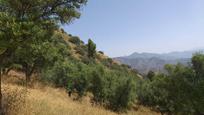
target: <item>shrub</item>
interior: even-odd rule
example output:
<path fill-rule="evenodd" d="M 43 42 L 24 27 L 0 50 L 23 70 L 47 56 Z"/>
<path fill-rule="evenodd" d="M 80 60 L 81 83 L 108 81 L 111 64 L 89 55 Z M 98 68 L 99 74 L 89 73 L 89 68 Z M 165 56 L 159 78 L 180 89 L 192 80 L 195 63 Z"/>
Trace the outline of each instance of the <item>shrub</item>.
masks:
<path fill-rule="evenodd" d="M 102 104 L 111 109 L 115 111 L 120 111 L 128 109 L 132 104 L 136 98 L 135 92 L 136 86 L 136 79 L 132 79 L 135 78 L 129 74 L 114 70 L 107 70 L 102 67 L 100 69 L 100 66 L 97 70 L 93 72 L 92 84 L 92 92 L 94 96 L 94 100 L 97 104 L 98 103 Z"/>
<path fill-rule="evenodd" d="M 86 52 L 85 49 L 84 49 L 81 47 L 77 47 L 75 48 L 76 52 L 76 53 L 80 54 L 82 56 L 86 56 Z"/>
<path fill-rule="evenodd" d="M 111 67 L 113 62 L 114 61 L 110 58 L 108 58 L 103 60 L 102 61 L 103 65 L 108 66 L 106 67 Z"/>
<path fill-rule="evenodd" d="M 102 51 L 98 51 L 99 53 L 104 55 L 104 52 Z"/>
<path fill-rule="evenodd" d="M 113 110 L 118 111 L 126 110 L 127 109 L 132 106 L 132 105 L 134 102 L 136 98 L 135 91 L 135 87 L 136 87 L 134 83 L 132 82 L 135 82 L 131 79 L 128 79 L 128 80 L 121 82 L 119 86 L 115 89 L 115 91 L 114 95 L 110 101 L 110 106 Z"/>
<path fill-rule="evenodd" d="M 77 45 L 78 46 L 79 46 L 81 42 L 80 38 L 76 36 L 72 36 L 69 41 L 72 43 Z"/>
<path fill-rule="evenodd" d="M 135 90 L 136 86 L 137 76 L 136 74 L 128 70 L 128 68 L 115 64 L 113 68 L 108 68 L 102 64 L 101 64 L 97 62 L 93 60 L 95 59 L 87 59 L 87 63 L 83 63 L 77 60 L 72 59 L 68 59 L 65 61 L 60 61 L 56 63 L 51 67 L 44 71 L 44 76 L 41 78 L 45 80 L 43 81 L 51 82 L 54 84 L 58 87 L 63 87 L 72 92 L 74 91 L 78 94 L 79 98 L 85 95 L 88 91 L 92 93 L 93 95 L 93 99 L 95 103 L 103 105 L 113 110 L 118 111 L 129 109 L 136 98 L 135 97 L 136 95 Z"/>
<path fill-rule="evenodd" d="M 103 68 L 100 68 L 97 72 L 96 70 L 94 71 L 93 71 L 92 75 L 92 79 L 91 84 L 92 82 L 92 86 L 91 90 L 94 96 L 94 101 L 97 103 L 101 103 L 101 104 L 105 103 L 105 102 L 107 98 L 107 87 L 106 89 L 107 85 L 107 82 L 104 76 L 104 72 Z"/>
<path fill-rule="evenodd" d="M 94 59 L 95 59 L 96 53 L 96 44 L 90 39 L 89 38 L 87 46 L 88 48 L 88 57 Z"/>
<path fill-rule="evenodd" d="M 66 61 L 62 62 L 64 61 L 59 61 L 55 63 L 53 67 L 47 68 L 46 69 L 45 71 L 44 69 L 42 76 L 43 76 L 42 79 L 43 81 L 48 82 L 54 83 L 57 87 L 63 87 L 67 86 L 68 81 L 69 83 L 69 79 L 70 79 L 74 76 L 74 72 L 76 72 L 76 68 L 75 64 L 68 61 L 64 62 Z"/>

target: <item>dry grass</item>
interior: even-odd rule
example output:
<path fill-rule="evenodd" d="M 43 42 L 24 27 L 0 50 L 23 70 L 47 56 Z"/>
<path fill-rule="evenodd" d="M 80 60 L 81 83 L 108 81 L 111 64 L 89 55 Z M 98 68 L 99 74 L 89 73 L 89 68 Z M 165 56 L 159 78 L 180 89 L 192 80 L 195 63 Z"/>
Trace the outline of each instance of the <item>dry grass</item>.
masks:
<path fill-rule="evenodd" d="M 46 87 L 41 90 L 37 89 L 27 89 L 27 94 L 25 103 L 22 103 L 25 105 L 19 104 L 15 106 L 18 110 L 17 112 L 16 109 L 9 109 L 9 115 L 108 115 L 113 115 L 117 114 L 99 107 L 92 107 L 87 101 L 77 102 L 79 101 L 74 101 L 70 98 L 68 98 L 68 97 L 64 90 L 60 89 L 57 89 L 49 87 Z M 4 85 L 2 86 L 11 89 L 10 92 L 15 92 L 17 88 L 22 90 L 25 88 L 20 86 L 10 84 L 11 85 Z"/>
<path fill-rule="evenodd" d="M 20 113 L 20 111 L 24 106 L 26 102 L 26 89 L 24 88 L 15 87 L 8 85 L 3 84 L 2 86 L 3 102 L 3 113 L 6 115 L 14 115 L 18 113 Z"/>
<path fill-rule="evenodd" d="M 19 103 L 19 102 L 15 104 L 15 108 L 9 109 L 9 115 L 116 115 L 118 114 L 108 110 L 106 110 L 101 107 L 93 107 L 90 103 L 88 98 L 85 99 L 81 102 L 77 101 L 73 101 L 73 99 L 69 98 L 66 93 L 63 89 L 58 89 L 49 87 L 45 87 L 42 89 L 27 89 L 27 95 L 25 98 L 25 103 Z M 123 115 L 127 114 L 130 115 L 158 115 L 158 113 L 150 111 L 149 109 L 143 107 L 139 107 L 138 111 L 130 111 L 127 113 L 123 113 Z M 7 88 L 11 92 L 15 92 L 17 91 L 16 89 L 20 90 L 14 95 L 22 93 L 20 91 L 24 91 L 25 88 L 17 85 L 13 85 L 11 84 L 9 85 L 3 85 L 3 87 Z M 17 98 L 17 99 L 22 100 L 22 99 Z"/>
<path fill-rule="evenodd" d="M 21 85 L 20 81 L 23 81 L 23 78 L 20 79 L 16 77 L 4 77 L 3 81 L 3 96 L 4 101 L 7 105 L 6 111 L 7 115 L 118 115 L 118 113 L 113 112 L 109 110 L 104 109 L 103 107 L 97 106 L 93 106 L 91 105 L 89 96 L 86 97 L 81 100 L 83 101 L 75 101 L 67 95 L 66 91 L 63 89 L 59 89 L 48 86 L 44 86 L 44 85 L 38 82 L 34 82 L 32 88 L 27 88 L 27 89 Z M 149 109 L 145 107 L 137 107 L 137 111 L 133 110 L 129 111 L 126 113 L 122 113 L 122 115 L 159 115 L 158 113 L 154 112 Z"/>

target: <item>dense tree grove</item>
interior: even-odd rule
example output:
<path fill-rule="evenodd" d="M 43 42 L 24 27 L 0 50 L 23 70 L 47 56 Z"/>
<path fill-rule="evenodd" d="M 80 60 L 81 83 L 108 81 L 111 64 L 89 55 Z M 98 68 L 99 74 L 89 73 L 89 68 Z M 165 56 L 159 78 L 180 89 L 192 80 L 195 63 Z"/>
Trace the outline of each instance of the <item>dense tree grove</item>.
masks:
<path fill-rule="evenodd" d="M 86 0 L 0 0 L 0 59 L 0 78 L 2 75 L 2 71 L 15 64 L 19 64 L 25 72 L 28 81 L 32 73 L 36 71 L 38 68 L 43 66 L 38 64 L 44 64 L 45 55 L 44 54 L 45 52 L 43 51 L 49 43 L 55 31 L 59 28 L 59 24 L 65 24 L 70 22 L 76 18 L 80 17 L 79 9 L 86 3 Z M 0 91 L 0 111 L 2 114 L 2 109 L 1 105 L 2 96 Z"/>
<path fill-rule="evenodd" d="M 153 107 L 158 110 L 164 113 L 182 114 L 184 115 L 189 114 L 193 114 L 197 115 L 204 114 L 204 78 L 203 79 L 204 73 L 203 75 L 204 67 L 204 55 L 202 54 L 197 54 L 193 56 L 192 61 L 192 65 L 189 65 L 189 67 L 184 66 L 180 64 L 174 65 L 166 65 L 165 67 L 168 72 L 167 74 L 155 74 L 152 79 L 152 77 L 150 77 L 150 79 L 143 80 L 138 87 L 137 93 L 140 103 L 149 106 Z"/>
<path fill-rule="evenodd" d="M 79 11 L 80 6 L 86 3 L 86 0 L 44 0 L 46 1 L 38 0 L 1 0 L 0 3 L 0 26 L 2 27 L 0 31 L 0 61 L 1 69 L 4 70 L 18 69 L 25 73 L 27 86 L 34 72 L 38 74 L 43 82 L 48 83 L 52 83 L 57 87 L 61 87 L 65 88 L 70 92 L 75 92 L 78 94 L 79 98 L 83 96 L 88 92 L 92 92 L 94 97 L 93 98 L 94 103 L 103 105 L 114 110 L 122 110 L 129 107 L 135 99 L 135 87 L 130 87 L 135 85 L 134 79 L 137 79 L 137 75 L 130 71 L 130 69 L 125 66 L 124 67 L 117 64 L 114 64 L 112 59 L 97 59 L 101 56 L 97 56 L 96 45 L 91 39 L 88 40 L 88 44 L 84 44 L 78 37 L 68 35 L 63 31 L 59 29 L 59 24 L 68 23 L 74 19 L 79 17 Z M 71 47 L 70 42 L 76 46 L 74 49 L 76 52 L 71 51 Z M 69 36 L 68 42 L 63 36 Z"/>
<path fill-rule="evenodd" d="M 106 66 L 102 64 L 96 62 L 91 59 L 90 60 L 88 64 L 72 59 L 71 60 L 70 58 L 65 61 L 59 61 L 55 63 L 55 65 L 43 71 L 42 80 L 45 82 L 49 83 L 53 83 L 58 87 L 63 87 L 67 89 L 68 91 L 77 93 L 79 98 L 86 95 L 87 92 L 91 92 L 93 95 L 93 101 L 94 103 L 103 105 L 113 110 L 117 111 L 124 110 L 128 108 L 133 104 L 136 99 L 136 82 L 138 79 L 137 75 L 132 72 L 128 71 L 122 71 L 129 68 L 119 66 L 121 65 L 114 65 L 119 67 L 118 68 L 110 69 Z"/>

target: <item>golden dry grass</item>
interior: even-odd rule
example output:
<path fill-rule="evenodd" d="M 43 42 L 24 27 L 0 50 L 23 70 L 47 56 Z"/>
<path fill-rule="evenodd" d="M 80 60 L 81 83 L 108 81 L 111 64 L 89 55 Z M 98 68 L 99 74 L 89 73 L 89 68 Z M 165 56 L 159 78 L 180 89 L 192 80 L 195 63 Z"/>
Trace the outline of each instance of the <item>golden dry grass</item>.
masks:
<path fill-rule="evenodd" d="M 16 114 L 17 115 L 108 115 L 113 115 L 117 114 L 99 107 L 92 107 L 89 103 L 85 102 L 74 101 L 70 98 L 67 95 L 64 90 L 60 89 L 57 89 L 49 87 L 46 87 L 40 90 L 38 89 L 27 89 L 26 103 L 19 104 L 18 106 L 23 106 L 17 108 L 20 109 L 17 113 L 15 111 L 11 111 L 8 113 L 12 113 L 12 115 Z M 20 86 L 9 84 L 2 86 L 11 89 L 8 91 L 13 92 L 17 89 L 25 89 L 25 88 Z"/>
<path fill-rule="evenodd" d="M 107 110 L 102 107 L 100 107 L 92 106 L 90 102 L 88 97 L 82 101 L 81 102 L 77 101 L 73 101 L 73 99 L 69 98 L 66 93 L 64 89 L 58 89 L 50 87 L 46 87 L 42 88 L 42 87 L 39 89 L 35 87 L 35 89 L 32 89 L 28 88 L 27 90 L 27 94 L 25 103 L 18 104 L 18 111 L 15 110 L 17 109 L 13 109 L 8 113 L 13 113 L 9 115 L 116 115 L 118 114 L 108 110 Z M 130 111 L 126 113 L 121 114 L 123 115 L 158 115 L 158 113 L 150 111 L 150 110 L 144 107 L 140 107 L 137 111 Z M 6 87 L 11 92 L 16 91 L 16 89 L 24 91 L 25 87 L 20 86 L 11 84 L 4 84 L 3 87 Z M 14 110 L 16 111 L 11 111 Z"/>
<path fill-rule="evenodd" d="M 25 89 L 27 88 L 21 85 L 24 83 L 20 83 L 24 80 L 23 75 L 22 73 L 15 74 L 17 73 L 15 71 L 10 73 L 11 77 L 7 76 L 3 77 L 3 83 L 2 87 L 4 94 L 3 92 L 4 102 L 8 101 L 11 106 L 13 106 L 9 108 L 8 115 L 118 115 L 118 113 L 113 112 L 104 108 L 100 106 L 92 106 L 90 99 L 90 96 L 87 96 L 82 99 L 82 101 L 74 101 L 73 98 L 68 97 L 68 96 L 65 90 L 61 88 L 54 88 L 50 86 L 46 86 L 42 84 L 35 80 L 32 84 L 32 88 L 29 88 Z M 129 111 L 126 113 L 120 113 L 123 115 L 159 115 L 158 113 L 154 112 L 149 109 L 145 107 L 139 106 L 137 111 L 133 110 Z"/>

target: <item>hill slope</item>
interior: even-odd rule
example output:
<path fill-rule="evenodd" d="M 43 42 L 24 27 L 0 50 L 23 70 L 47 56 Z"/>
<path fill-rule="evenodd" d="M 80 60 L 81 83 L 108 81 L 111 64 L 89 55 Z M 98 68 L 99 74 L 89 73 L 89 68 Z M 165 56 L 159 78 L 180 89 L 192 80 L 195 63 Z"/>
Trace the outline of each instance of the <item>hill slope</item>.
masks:
<path fill-rule="evenodd" d="M 73 100 L 74 96 L 72 98 L 68 97 L 67 93 L 66 92 L 63 88 L 55 88 L 36 83 L 35 84 L 32 88 L 28 88 L 26 93 L 26 88 L 20 85 L 17 85 L 13 82 L 21 82 L 14 80 L 17 78 L 14 78 L 10 77 L 3 80 L 6 81 L 3 85 L 3 91 L 6 91 L 7 97 L 12 95 L 8 95 L 8 94 L 19 95 L 23 96 L 22 95 L 26 94 L 25 100 L 26 100 L 25 103 L 18 102 L 15 107 L 9 110 L 9 115 L 117 115 L 117 113 L 111 111 L 104 108 L 100 106 L 94 106 L 91 104 L 89 96 L 84 97 L 81 101 L 75 101 Z M 140 108 L 136 111 L 130 111 L 127 113 L 122 113 L 125 115 L 158 115 L 158 113 L 154 112 L 147 108 L 143 107 L 138 107 Z M 9 101 L 7 99 L 11 100 L 11 98 L 7 98 L 3 100 Z M 16 97 L 13 97 L 12 100 L 16 100 Z"/>
<path fill-rule="evenodd" d="M 41 52 L 37 54 L 41 55 L 43 56 L 36 56 L 43 60 L 42 61 L 44 65 L 37 67 L 29 67 L 28 69 L 32 68 L 32 73 L 28 81 L 24 79 L 28 77 L 26 75 L 22 64 L 17 61 L 12 61 L 14 62 L 11 66 L 11 68 L 5 68 L 6 72 L 4 74 L 5 76 L 9 76 L 10 71 L 14 71 L 14 76 L 18 76 L 15 78 L 22 79 L 18 82 L 23 86 L 30 86 L 31 81 L 37 79 L 37 82 L 41 82 L 45 85 L 52 85 L 53 87 L 60 88 L 60 90 L 46 86 L 44 86 L 48 88 L 27 89 L 28 94 L 24 95 L 24 91 L 19 93 L 23 98 L 18 98 L 17 100 L 25 99 L 26 103 L 21 104 L 23 105 L 18 104 L 14 105 L 14 109 L 13 111 L 11 108 L 11 112 L 18 112 L 18 114 L 23 115 L 23 114 L 28 115 L 73 115 L 78 114 L 82 115 L 99 114 L 117 114 L 112 112 L 104 110 L 103 107 L 115 111 L 120 112 L 131 109 L 136 103 L 136 84 L 140 79 L 137 75 L 137 73 L 126 65 L 118 63 L 104 55 L 104 53 L 96 50 L 96 45 L 90 39 L 86 45 L 79 37 L 68 34 L 62 30 L 57 30 L 51 39 L 53 40 L 43 42 L 43 44 L 36 48 L 42 50 L 35 50 Z M 93 96 L 88 96 L 88 105 L 74 101 L 68 97 L 66 92 L 69 92 L 70 95 L 76 94 L 75 99 L 76 97 L 79 99 L 87 98 L 87 94 L 91 94 Z M 3 98 L 8 99 L 12 99 L 18 97 L 18 93 L 16 96 L 15 91 L 8 96 L 4 93 Z M 8 85 L 8 89 L 15 89 L 15 87 L 18 89 L 23 89 L 23 87 Z M 91 101 L 100 105 L 100 107 L 91 106 Z M 13 106 L 5 105 L 4 108 L 10 107 L 12 108 Z M 33 55 L 31 55 L 31 58 L 26 59 L 30 62 Z M 24 54 L 28 53 L 26 48 Z M 37 65 L 35 60 L 33 65 Z M 129 91 L 124 94 L 127 89 L 127 87 Z M 23 60 L 24 60 L 24 57 L 19 57 Z M 11 101 L 8 103 L 12 103 L 16 101 Z M 14 55 L 17 57 L 22 55 Z M 13 113 L 9 114 L 12 115 L 16 115 Z M 17 105 L 18 109 L 15 109 Z M 49 47 L 47 50 L 47 45 Z M 9 83 L 5 83 L 6 85 Z"/>

